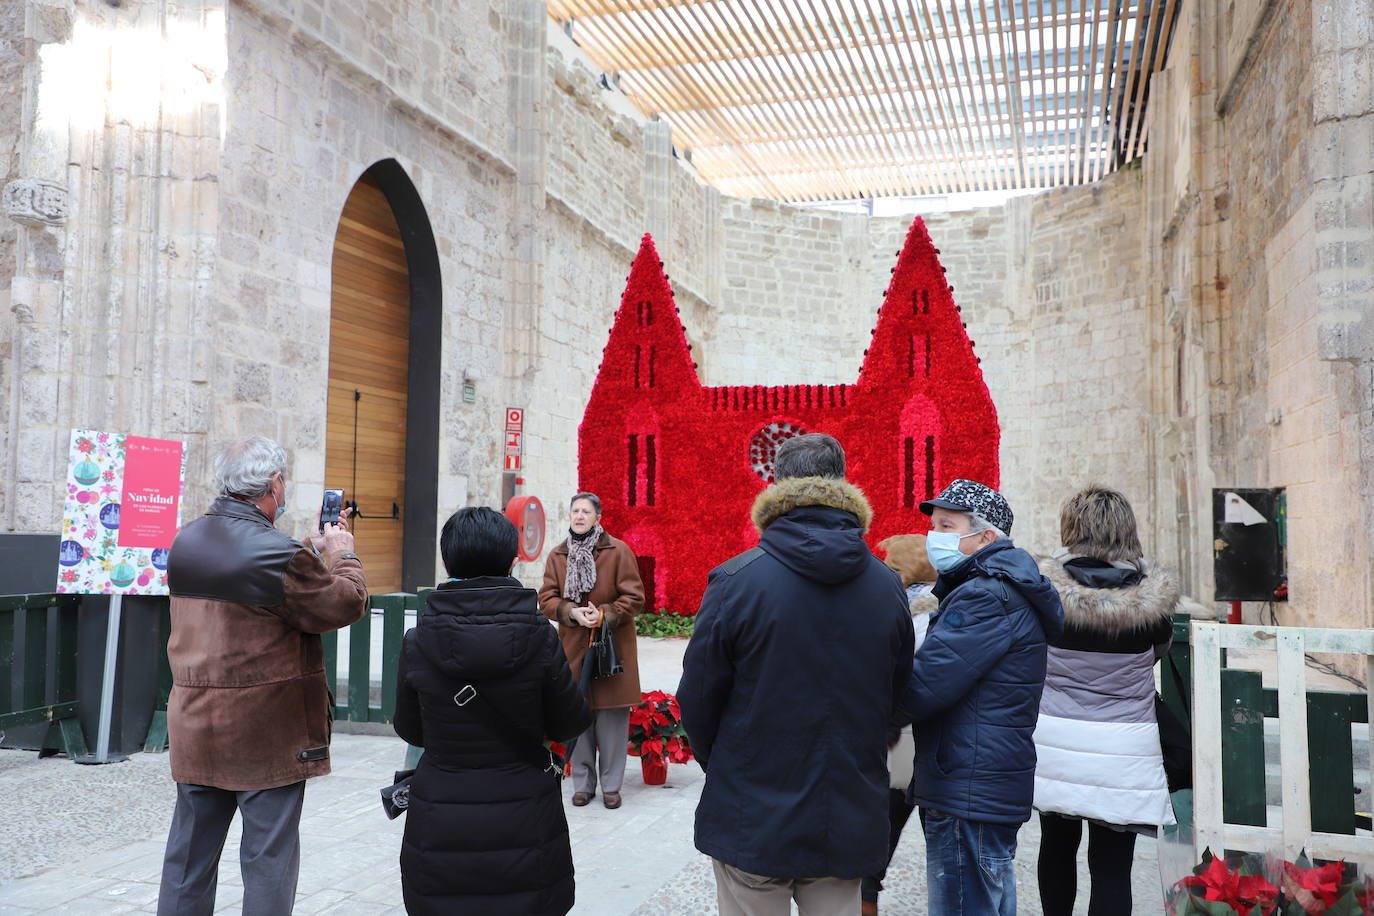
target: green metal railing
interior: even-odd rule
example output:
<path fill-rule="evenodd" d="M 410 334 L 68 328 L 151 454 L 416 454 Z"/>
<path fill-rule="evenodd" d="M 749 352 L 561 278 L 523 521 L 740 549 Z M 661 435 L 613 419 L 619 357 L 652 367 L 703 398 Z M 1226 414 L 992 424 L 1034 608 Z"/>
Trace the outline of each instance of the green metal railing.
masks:
<path fill-rule="evenodd" d="M 1369 814 L 1356 811 L 1354 751 L 1350 726 L 1369 722 L 1366 692 L 1307 691 L 1310 798 L 1313 831 L 1353 835 L 1358 827 L 1370 828 Z M 1265 718 L 1279 718 L 1278 690 L 1264 687 L 1260 672 L 1240 669 L 1223 669 L 1221 675 L 1223 797 L 1223 817 L 1227 823 L 1260 826 L 1266 825 Z M 1162 677 L 1162 697 L 1172 710 L 1191 726 L 1191 648 L 1186 614 L 1175 616 L 1174 641 L 1169 654 L 1175 666 Z"/>
<path fill-rule="evenodd" d="M 171 631 L 170 600 L 163 604 L 160 615 L 159 622 L 157 659 L 159 670 L 157 694 L 148 732 L 144 744 L 144 752 L 159 753 L 167 750 L 168 738 L 167 715 L 168 702 L 173 684 L 167 649 Z"/>
<path fill-rule="evenodd" d="M 18 727 L 48 722 L 49 726 L 42 740 L 40 753 L 62 751 L 72 758 L 87 755 L 87 750 L 77 717 L 78 707 L 76 687 L 77 621 L 81 597 L 76 595 L 34 594 L 0 596 L 0 746 L 5 746 L 4 731 Z"/>
<path fill-rule="evenodd" d="M 393 721 L 395 712 L 397 672 L 408 612 L 423 613 L 428 588 L 417 594 L 398 593 L 369 596 L 369 613 L 348 628 L 347 685 L 340 690 L 338 676 L 338 632 L 330 632 L 322 635 L 327 683 L 335 697 L 334 715 L 336 721 L 386 724 Z M 377 612 L 380 612 L 382 635 L 381 665 L 378 704 L 373 706 L 371 659 L 372 638 Z"/>
<path fill-rule="evenodd" d="M 421 589 L 418 594 L 398 593 L 369 596 L 369 613 L 349 628 L 347 685 L 340 690 L 338 679 L 338 632 L 330 632 L 322 635 L 327 682 L 335 698 L 334 715 L 336 721 L 387 724 L 395 719 L 397 676 L 402 642 L 406 628 L 407 612 L 423 615 L 429 589 Z M 381 611 L 382 643 L 378 705 L 372 704 L 371 650 L 375 611 Z M 407 744 L 404 768 L 414 768 L 422 753 L 422 749 Z M 339 704 L 338 697 L 346 701 Z"/>

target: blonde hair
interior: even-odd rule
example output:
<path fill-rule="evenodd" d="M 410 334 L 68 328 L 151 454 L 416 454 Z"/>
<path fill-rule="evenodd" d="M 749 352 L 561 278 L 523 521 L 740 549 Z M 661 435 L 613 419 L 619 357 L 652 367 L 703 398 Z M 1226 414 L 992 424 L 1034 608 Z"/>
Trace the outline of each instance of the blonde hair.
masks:
<path fill-rule="evenodd" d="M 1094 485 L 1080 491 L 1065 502 L 1060 513 L 1061 544 L 1070 551 L 1107 562 L 1139 560 L 1143 555 L 1133 510 L 1124 495 L 1117 491 Z"/>

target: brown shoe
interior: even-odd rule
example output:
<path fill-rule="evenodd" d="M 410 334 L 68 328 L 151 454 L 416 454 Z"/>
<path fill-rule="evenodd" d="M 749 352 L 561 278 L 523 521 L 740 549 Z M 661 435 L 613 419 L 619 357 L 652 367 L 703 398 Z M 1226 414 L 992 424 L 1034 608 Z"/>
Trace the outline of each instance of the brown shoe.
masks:
<path fill-rule="evenodd" d="M 876 901 L 861 901 L 861 916 L 878 916 L 878 907 Z"/>
<path fill-rule="evenodd" d="M 571 802 L 573 806 L 580 807 L 587 806 L 593 797 L 594 793 L 580 792 L 575 792 L 572 796 Z"/>
<path fill-rule="evenodd" d="M 620 792 L 608 792 L 603 794 L 603 804 L 608 809 L 616 809 L 622 806 L 622 798 Z"/>

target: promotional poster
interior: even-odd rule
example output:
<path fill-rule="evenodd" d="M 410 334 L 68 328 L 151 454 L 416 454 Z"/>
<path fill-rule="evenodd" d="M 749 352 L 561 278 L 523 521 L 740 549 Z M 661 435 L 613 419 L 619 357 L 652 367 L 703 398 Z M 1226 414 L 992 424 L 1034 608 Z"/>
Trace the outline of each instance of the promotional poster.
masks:
<path fill-rule="evenodd" d="M 185 453 L 183 442 L 88 430 L 72 430 L 56 591 L 60 593 L 142 595 L 167 595 L 167 555 L 180 525 Z"/>

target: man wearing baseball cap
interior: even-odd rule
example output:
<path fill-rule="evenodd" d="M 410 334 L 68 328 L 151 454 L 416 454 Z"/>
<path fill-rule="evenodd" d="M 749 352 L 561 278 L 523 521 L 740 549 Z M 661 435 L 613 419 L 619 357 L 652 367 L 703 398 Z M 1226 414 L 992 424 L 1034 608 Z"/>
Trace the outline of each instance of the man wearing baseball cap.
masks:
<path fill-rule="evenodd" d="M 1013 865 L 1018 828 L 1031 816 L 1036 755 L 1033 737 L 1046 670 L 1047 642 L 1063 630 L 1063 613 L 1057 593 L 1039 571 L 1035 559 L 1010 541 L 1013 514 L 1002 494 L 980 483 L 959 478 L 919 508 L 932 519 L 925 549 L 939 576 L 933 593 L 941 602 L 917 656 L 902 704 L 915 721 L 916 755 L 911 800 L 920 807 L 927 848 L 927 879 L 930 916 L 1014 916 L 1016 895 Z"/>

